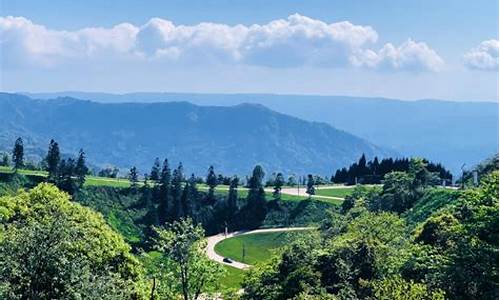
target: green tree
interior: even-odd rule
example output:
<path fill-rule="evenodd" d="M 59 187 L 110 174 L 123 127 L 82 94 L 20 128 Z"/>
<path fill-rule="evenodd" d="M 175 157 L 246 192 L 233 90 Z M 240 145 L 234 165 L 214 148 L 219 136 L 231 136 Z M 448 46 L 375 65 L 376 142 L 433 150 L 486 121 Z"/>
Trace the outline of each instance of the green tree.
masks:
<path fill-rule="evenodd" d="M 285 181 L 284 177 L 282 173 L 278 173 L 275 178 L 274 181 L 274 186 L 273 195 L 274 199 L 278 200 L 281 199 L 281 190 L 285 182 Z"/>
<path fill-rule="evenodd" d="M 409 167 L 409 171 L 408 173 L 413 176 L 414 180 L 413 187 L 414 190 L 425 188 L 427 186 L 431 179 L 431 174 L 427 169 L 427 165 L 428 165 L 426 161 L 420 158 L 412 158 L 410 161 Z"/>
<path fill-rule="evenodd" d="M 443 290 L 450 299 L 492 299 L 498 297 L 498 170 L 488 175 L 484 176 L 479 188 L 464 190 L 456 202 L 448 206 L 431 216 L 416 229 L 415 240 L 424 251 L 413 251 L 411 259 L 407 263 L 404 269 L 404 274 L 411 279 L 428 281 Z"/>
<path fill-rule="evenodd" d="M 138 181 L 139 181 L 137 169 L 134 165 L 129 171 L 128 178 L 130 182 L 131 189 L 135 191 L 137 189 L 138 185 Z"/>
<path fill-rule="evenodd" d="M 60 164 L 60 151 L 58 143 L 51 139 L 49 145 L 48 151 L 45 160 L 47 165 L 48 179 L 51 182 L 56 182 L 58 174 L 58 168 Z"/>
<path fill-rule="evenodd" d="M 102 216 L 85 207 L 70 201 L 69 196 L 50 184 L 41 184 L 29 192 L 21 192 L 14 196 L 0 198 L 0 259 L 0 299 L 80 299 L 84 295 L 85 299 L 141 299 L 143 294 L 142 267 L 130 252 L 130 247 L 124 242 L 123 238 L 108 226 Z"/>
<path fill-rule="evenodd" d="M 159 199 L 158 212 L 159 221 L 161 225 L 168 221 L 169 217 L 169 203 L 171 200 L 171 176 L 172 178 L 171 170 L 169 164 L 168 159 L 164 159 L 160 179 L 160 183 L 158 199 Z"/>
<path fill-rule="evenodd" d="M 248 188 L 247 203 L 245 208 L 247 213 L 246 220 L 246 226 L 255 227 L 260 225 L 264 219 L 266 215 L 267 211 L 267 204 L 265 196 L 265 193 L 262 182 L 265 175 L 264 171 L 260 165 L 258 165 L 253 169 L 252 175 L 249 179 L 248 184 Z"/>
<path fill-rule="evenodd" d="M 216 175 L 214 171 L 214 167 L 210 166 L 208 170 L 208 173 L 206 179 L 206 183 L 209 187 L 209 189 L 207 197 L 207 204 L 212 205 L 215 203 L 215 189 L 218 184 L 218 180 Z"/>
<path fill-rule="evenodd" d="M 156 158 L 153 165 L 151 169 L 150 176 L 149 175 L 150 180 L 154 181 L 156 182 L 160 180 L 160 162 L 159 158 Z"/>
<path fill-rule="evenodd" d="M 440 290 L 432 291 L 424 284 L 411 281 L 406 281 L 398 276 L 393 276 L 382 280 L 373 282 L 372 285 L 373 292 L 375 299 L 384 300 L 444 300 L 445 298 L 444 292 Z"/>
<path fill-rule="evenodd" d="M 313 195 L 315 195 L 315 182 L 314 178 L 310 173 L 307 177 L 307 185 L 306 192 L 309 196 L 310 198 Z"/>
<path fill-rule="evenodd" d="M 197 300 L 204 294 L 208 294 L 212 293 L 216 290 L 219 279 L 224 275 L 224 271 L 220 265 L 208 259 L 205 253 L 206 241 L 204 238 L 204 229 L 199 225 L 194 225 L 190 218 L 175 221 L 171 224 L 168 224 L 166 228 L 156 228 L 157 237 L 155 248 L 162 253 L 168 261 L 164 264 L 173 266 L 173 271 L 179 284 L 179 292 L 182 296 L 184 300 Z"/>
<path fill-rule="evenodd" d="M 198 196 L 196 178 L 194 174 L 191 174 L 191 175 L 186 184 L 184 188 L 181 201 L 182 211 L 184 212 L 184 216 L 192 216 L 193 214 L 194 206 L 197 200 Z"/>
<path fill-rule="evenodd" d="M 7 167 L 10 166 L 10 161 L 9 157 L 7 153 L 3 153 L 2 158 L 0 165 L 3 166 Z"/>
<path fill-rule="evenodd" d="M 183 211 L 182 198 L 182 193 L 183 189 L 182 185 L 184 181 L 183 168 L 182 162 L 178 166 L 174 171 L 173 170 L 171 191 L 173 206 L 172 208 L 173 220 L 179 219 L 185 215 L 185 212 Z"/>
<path fill-rule="evenodd" d="M 14 147 L 12 153 L 12 158 L 14 170 L 16 171 L 24 166 L 24 148 L 23 141 L 21 137 L 20 137 L 16 139 Z"/>
<path fill-rule="evenodd" d="M 238 192 L 239 178 L 235 175 L 231 180 L 230 184 L 229 189 L 227 200 L 228 207 L 231 213 L 234 213 L 237 209 Z"/>
<path fill-rule="evenodd" d="M 117 178 L 119 171 L 119 170 L 117 167 L 113 166 L 108 166 L 103 169 L 102 169 L 98 172 L 98 176 L 101 177 L 113 178 Z"/>
<path fill-rule="evenodd" d="M 384 175 L 384 182 L 382 191 L 382 195 L 379 199 L 379 204 L 374 206 L 374 207 L 378 206 L 378 209 L 386 211 L 391 211 L 399 213 L 402 213 L 413 205 L 416 199 L 413 187 L 414 187 L 414 178 L 410 174 L 403 172 L 392 172 Z"/>
<path fill-rule="evenodd" d="M 79 151 L 79 155 L 76 163 L 75 170 L 75 174 L 77 178 L 78 184 L 81 188 L 84 185 L 86 176 L 89 171 L 88 167 L 86 166 L 85 159 L 85 153 L 82 148 Z"/>
<path fill-rule="evenodd" d="M 74 176 L 75 174 L 75 161 L 71 157 L 66 160 L 64 159 L 60 161 L 60 163 L 57 169 L 58 171 L 56 182 L 57 187 L 67 192 L 72 195 L 74 194 L 77 189 L 77 187 Z"/>

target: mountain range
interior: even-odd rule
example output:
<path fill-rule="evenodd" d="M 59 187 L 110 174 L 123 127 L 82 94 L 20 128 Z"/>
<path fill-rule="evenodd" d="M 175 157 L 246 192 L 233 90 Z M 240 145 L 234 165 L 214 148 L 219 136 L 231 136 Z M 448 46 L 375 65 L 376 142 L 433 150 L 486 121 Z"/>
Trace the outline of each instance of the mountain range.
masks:
<path fill-rule="evenodd" d="M 198 94 L 176 93 L 140 93 L 118 94 L 74 92 L 56 93 L 34 94 L 36 98 L 54 98 L 62 96 L 68 96 L 106 103 L 133 102 L 158 102 L 187 101 L 199 105 L 231 106 L 243 103 L 254 103 L 264 105 L 270 109 L 306 120 L 327 123 L 338 129 L 348 132 L 405 156 L 421 156 L 442 163 L 456 174 L 460 174 L 462 165 L 469 169 L 482 160 L 497 153 L 499 144 L 498 117 L 498 102 L 480 102 L 476 101 L 464 102 L 433 100 L 404 101 L 396 99 L 336 96 L 284 95 L 258 94 Z"/>
<path fill-rule="evenodd" d="M 336 168 L 348 165 L 365 153 L 367 157 L 393 155 L 392 151 L 377 146 L 363 139 L 324 123 L 307 121 L 273 111 L 259 104 L 240 104 L 233 106 L 201 106 L 186 102 L 140 103 L 100 103 L 67 97 L 50 100 L 39 100 L 18 94 L 0 93 L 0 150 L 9 151 L 18 135 L 24 138 L 27 153 L 38 158 L 43 157 L 50 139 L 54 138 L 60 145 L 62 152 L 76 154 L 80 147 L 84 149 L 90 162 L 101 167 L 110 164 L 126 169 L 136 165 L 143 172 L 148 172 L 156 156 L 162 159 L 167 157 L 173 166 L 182 161 L 186 170 L 203 176 L 210 164 L 220 173 L 247 175 L 256 164 L 260 164 L 269 172 L 279 171 L 289 174 L 295 173 L 300 174 L 314 173 L 324 175 L 332 174 Z"/>

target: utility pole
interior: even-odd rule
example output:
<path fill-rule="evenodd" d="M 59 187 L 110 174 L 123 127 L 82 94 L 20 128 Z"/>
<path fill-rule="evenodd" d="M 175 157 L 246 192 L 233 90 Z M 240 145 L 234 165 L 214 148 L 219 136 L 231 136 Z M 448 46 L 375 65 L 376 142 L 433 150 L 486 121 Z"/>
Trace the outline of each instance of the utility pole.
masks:
<path fill-rule="evenodd" d="M 462 172 L 461 187 L 463 190 L 465 187 L 464 176 L 465 172 L 465 168 L 466 164 L 464 163 L 461 167 Z"/>
<path fill-rule="evenodd" d="M 243 241 L 242 246 L 242 261 L 244 264 L 245 260 L 246 252 L 245 246 L 245 244 Z"/>
<path fill-rule="evenodd" d="M 298 176 L 297 185 L 297 196 L 300 196 L 300 180 L 301 180 L 300 176 Z"/>
<path fill-rule="evenodd" d="M 475 187 L 477 187 L 479 185 L 478 172 L 479 171 L 475 170 L 473 172 L 473 182 Z"/>

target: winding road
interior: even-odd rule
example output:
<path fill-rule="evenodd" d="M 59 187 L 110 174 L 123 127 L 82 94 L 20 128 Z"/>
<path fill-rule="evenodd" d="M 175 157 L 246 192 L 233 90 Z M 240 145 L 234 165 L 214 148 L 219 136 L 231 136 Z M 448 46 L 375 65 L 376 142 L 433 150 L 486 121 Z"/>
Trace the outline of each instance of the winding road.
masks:
<path fill-rule="evenodd" d="M 248 231 L 238 231 L 230 233 L 226 235 L 222 233 L 217 235 L 207 237 L 207 242 L 206 253 L 209 258 L 210 259 L 219 263 L 234 267 L 235 268 L 244 270 L 252 267 L 250 265 L 235 261 L 231 263 L 224 262 L 224 257 L 219 255 L 215 251 L 215 245 L 225 239 L 241 235 L 256 233 L 279 232 L 307 230 L 316 229 L 313 227 L 289 227 L 287 228 L 277 228 L 263 229 L 259 229 Z"/>
<path fill-rule="evenodd" d="M 309 194 L 306 193 L 306 188 L 283 188 L 281 191 L 282 194 L 285 194 L 295 196 L 309 197 Z M 344 198 L 340 197 L 331 196 L 313 195 L 312 198 L 317 198 L 335 200 L 344 200 Z M 327 189 L 332 187 L 315 187 L 316 190 L 321 189 Z M 264 189 L 267 191 L 271 192 L 274 190 L 270 189 Z"/>

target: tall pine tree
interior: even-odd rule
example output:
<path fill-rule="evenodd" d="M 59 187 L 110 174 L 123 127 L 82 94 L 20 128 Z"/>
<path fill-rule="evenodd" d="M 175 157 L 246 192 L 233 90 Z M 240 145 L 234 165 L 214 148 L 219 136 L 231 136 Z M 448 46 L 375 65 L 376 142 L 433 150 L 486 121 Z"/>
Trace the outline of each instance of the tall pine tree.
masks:
<path fill-rule="evenodd" d="M 171 191 L 171 176 L 172 178 L 171 170 L 169 164 L 168 159 L 164 159 L 161 172 L 160 181 L 160 185 L 158 199 L 159 204 L 158 207 L 158 216 L 160 224 L 162 225 L 169 221 L 169 204 L 171 197 L 170 193 Z"/>
<path fill-rule="evenodd" d="M 181 201 L 182 195 L 182 184 L 184 180 L 183 175 L 183 168 L 182 163 L 179 163 L 179 166 L 174 170 L 172 178 L 172 184 L 171 191 L 173 204 L 172 211 L 174 219 L 175 221 L 184 215 L 184 213 L 182 210 L 182 205 Z"/>
<path fill-rule="evenodd" d="M 139 181 L 137 169 L 134 165 L 130 170 L 129 173 L 128 177 L 130 182 L 130 186 L 132 191 L 136 191 L 138 186 L 138 181 Z"/>
<path fill-rule="evenodd" d="M 208 193 L 206 201 L 206 204 L 211 205 L 215 204 L 215 189 L 218 184 L 218 180 L 216 175 L 214 171 L 214 167 L 210 166 L 208 170 L 207 178 L 206 179 L 206 183 L 209 187 Z"/>
<path fill-rule="evenodd" d="M 262 181 L 265 175 L 264 171 L 260 165 L 257 165 L 254 169 L 250 178 L 248 184 L 249 189 L 247 199 L 247 207 L 246 205 L 248 215 L 247 216 L 247 225 L 251 227 L 256 227 L 260 226 L 266 215 L 267 211 L 265 193 L 263 186 Z"/>
<path fill-rule="evenodd" d="M 60 163 L 60 151 L 58 143 L 51 139 L 49 145 L 47 154 L 45 159 L 47 164 L 48 180 L 55 183 L 58 172 L 58 168 Z"/>
<path fill-rule="evenodd" d="M 282 173 L 278 173 L 275 178 L 274 181 L 274 187 L 273 196 L 275 200 L 277 200 L 281 199 L 281 189 L 285 182 L 284 177 Z"/>
<path fill-rule="evenodd" d="M 237 176 L 234 176 L 231 181 L 230 183 L 228 196 L 227 201 L 228 207 L 231 212 L 233 212 L 237 210 L 238 191 L 239 179 Z"/>
<path fill-rule="evenodd" d="M 21 137 L 20 137 L 16 139 L 14 147 L 12 153 L 12 158 L 14 170 L 16 171 L 24 166 L 24 148 L 23 141 Z"/>
<path fill-rule="evenodd" d="M 78 184 L 81 188 L 85 182 L 85 178 L 89 170 L 88 169 L 85 162 L 85 152 L 81 149 L 80 149 L 78 158 L 76 163 L 75 170 L 75 174 L 77 178 Z"/>
<path fill-rule="evenodd" d="M 188 217 L 186 216 L 192 217 L 193 214 L 194 204 L 197 200 L 196 178 L 194 174 L 192 174 L 185 186 L 183 192 L 181 202 L 183 217 Z"/>
<path fill-rule="evenodd" d="M 149 179 L 156 182 L 159 181 L 160 177 L 160 163 L 159 158 L 156 158 L 152 167 L 149 178 L 151 178 Z"/>
<path fill-rule="evenodd" d="M 307 187 L 306 192 L 309 196 L 310 198 L 313 195 L 315 195 L 315 182 L 314 178 L 310 173 L 307 177 Z"/>
<path fill-rule="evenodd" d="M 77 188 L 76 183 L 74 179 L 75 171 L 75 161 L 71 157 L 66 160 L 61 160 L 57 170 L 58 170 L 58 175 L 56 181 L 57 187 L 66 192 L 73 195 Z"/>

